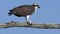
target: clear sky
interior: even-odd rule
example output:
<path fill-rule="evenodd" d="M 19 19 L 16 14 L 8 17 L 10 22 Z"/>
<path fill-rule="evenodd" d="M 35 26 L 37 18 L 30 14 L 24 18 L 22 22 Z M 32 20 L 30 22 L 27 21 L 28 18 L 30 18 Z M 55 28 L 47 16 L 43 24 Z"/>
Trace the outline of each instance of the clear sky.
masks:
<path fill-rule="evenodd" d="M 0 23 L 2 23 L 9 22 L 13 20 L 14 21 L 20 22 L 24 22 L 25 21 L 24 17 L 17 17 L 13 15 L 12 16 L 8 16 L 8 14 L 9 10 L 15 7 L 26 4 L 31 4 L 35 3 L 39 4 L 41 8 L 36 11 L 37 12 L 33 14 L 30 18 L 33 22 L 44 23 L 53 23 L 60 24 L 60 0 L 0 0 Z M 60 29 L 41 29 L 31 28 L 17 27 L 11 27 L 13 28 L 0 29 L 0 34 L 60 34 Z"/>

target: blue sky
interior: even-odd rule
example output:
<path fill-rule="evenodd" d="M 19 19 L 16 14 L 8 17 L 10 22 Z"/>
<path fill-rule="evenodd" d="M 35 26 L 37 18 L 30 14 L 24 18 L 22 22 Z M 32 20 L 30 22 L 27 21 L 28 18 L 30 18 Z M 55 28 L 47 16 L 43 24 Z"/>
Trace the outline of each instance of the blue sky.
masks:
<path fill-rule="evenodd" d="M 31 4 L 35 3 L 39 4 L 41 8 L 36 11 L 37 12 L 33 14 L 30 18 L 32 21 L 36 23 L 36 22 L 41 23 L 51 23 L 49 24 L 53 23 L 60 24 L 60 0 L 0 0 L 0 23 L 2 23 L 9 22 L 13 20 L 14 21 L 20 22 L 24 22 L 25 21 L 24 17 L 17 17 L 13 15 L 12 16 L 8 16 L 8 14 L 9 10 L 15 7 L 26 4 Z M 17 27 L 11 27 L 13 28 L 1 29 L 0 30 L 0 34 L 60 34 L 60 30 L 58 29 L 41 29 L 31 28 Z"/>

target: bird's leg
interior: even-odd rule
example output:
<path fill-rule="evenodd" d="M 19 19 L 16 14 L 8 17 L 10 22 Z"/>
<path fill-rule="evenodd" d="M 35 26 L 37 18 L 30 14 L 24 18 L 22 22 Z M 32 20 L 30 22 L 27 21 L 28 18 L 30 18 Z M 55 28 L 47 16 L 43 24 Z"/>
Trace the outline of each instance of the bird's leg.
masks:
<path fill-rule="evenodd" d="M 32 21 L 29 19 L 30 15 L 28 15 L 24 18 L 26 19 L 26 23 L 30 25 L 32 25 Z"/>

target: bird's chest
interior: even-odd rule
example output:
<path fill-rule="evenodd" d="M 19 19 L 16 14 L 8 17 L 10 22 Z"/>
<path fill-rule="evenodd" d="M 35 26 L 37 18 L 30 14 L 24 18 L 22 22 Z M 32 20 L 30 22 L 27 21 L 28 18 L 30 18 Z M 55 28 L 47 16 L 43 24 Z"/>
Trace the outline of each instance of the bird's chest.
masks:
<path fill-rule="evenodd" d="M 37 7 L 33 7 L 35 8 L 35 13 L 38 7 L 36 6 Z"/>

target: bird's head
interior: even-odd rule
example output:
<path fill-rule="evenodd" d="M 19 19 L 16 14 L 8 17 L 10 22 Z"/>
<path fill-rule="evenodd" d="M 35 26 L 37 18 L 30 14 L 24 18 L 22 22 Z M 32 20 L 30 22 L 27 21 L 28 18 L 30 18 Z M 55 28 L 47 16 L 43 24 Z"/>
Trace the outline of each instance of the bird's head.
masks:
<path fill-rule="evenodd" d="M 33 5 L 35 8 L 39 8 L 41 7 L 37 4 L 33 3 Z"/>

